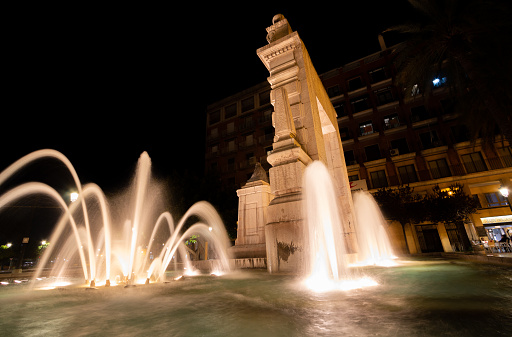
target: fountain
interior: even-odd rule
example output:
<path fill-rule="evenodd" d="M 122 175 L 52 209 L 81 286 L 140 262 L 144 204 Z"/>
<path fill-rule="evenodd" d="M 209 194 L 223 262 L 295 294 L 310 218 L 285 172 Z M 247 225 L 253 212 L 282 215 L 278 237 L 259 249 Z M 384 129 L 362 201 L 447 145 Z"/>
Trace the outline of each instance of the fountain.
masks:
<path fill-rule="evenodd" d="M 357 191 L 353 195 L 355 211 L 356 211 L 358 241 L 359 249 L 359 264 L 368 265 L 381 265 L 385 266 L 393 264 L 393 260 L 396 259 L 388 236 L 385 227 L 387 223 L 382 214 L 376 202 L 373 197 L 369 192 L 361 191 Z"/>
<path fill-rule="evenodd" d="M 178 254 L 189 271 L 191 267 L 183 241 L 198 234 L 216 248 L 217 266 L 229 271 L 228 239 L 219 216 L 210 204 L 202 201 L 193 205 L 175 226 L 171 213 L 159 211 L 153 198 L 156 186 L 150 178 L 151 162 L 147 153 L 143 153 L 139 160 L 132 189 L 118 200 L 109 200 L 95 183 L 82 186 L 72 165 L 64 155 L 54 150 L 40 150 L 25 156 L 0 173 L 0 186 L 30 163 L 49 158 L 64 163 L 73 178 L 79 198 L 69 205 L 52 186 L 37 182 L 24 183 L 0 195 L 0 208 L 21 198 L 36 194 L 47 195 L 62 209 L 63 215 L 58 220 L 34 279 L 2 278 L 0 285 L 0 329 L 2 335 L 23 336 L 82 335 L 263 336 L 402 336 L 479 335 L 508 336 L 511 329 L 512 271 L 502 266 L 480 265 L 437 259 L 402 259 L 392 268 L 381 267 L 383 261 L 392 257 L 382 220 L 369 194 L 356 194 L 352 203 L 334 111 L 324 90 L 313 83 L 317 80 L 309 58 L 297 34 L 290 34 L 291 30 L 282 16 L 276 16 L 268 30 L 269 48 L 259 49 L 259 55 L 271 72 L 272 97 L 276 130 L 269 184 L 263 174 L 255 175 L 239 194 L 246 213 L 245 232 L 254 236 L 241 238 L 238 253 L 260 257 L 262 241 L 265 237 L 269 273 L 259 270 L 230 272 L 222 276 L 175 277 L 181 282 L 158 282 L 145 286 L 132 287 L 153 280 L 165 281 L 167 269 L 177 264 Z M 35 290 L 50 277 L 43 274 L 42 267 L 52 263 L 52 273 L 59 277 L 42 291 Z M 85 280 L 96 289 L 86 292 L 76 285 Z M 192 216 L 200 221 L 184 231 L 185 223 Z M 78 275 L 66 273 L 76 265 L 80 267 Z M 297 272 L 305 274 L 306 280 L 296 277 Z M 114 287 L 121 283 L 131 287 Z"/>
<path fill-rule="evenodd" d="M 136 170 L 134 186 L 131 196 L 132 200 L 127 210 L 116 210 L 125 218 L 117 223 L 113 221 L 108 201 L 101 189 L 95 183 L 82 186 L 73 166 L 63 154 L 54 150 L 45 149 L 33 152 L 12 164 L 0 174 L 0 185 L 32 162 L 47 158 L 56 159 L 63 163 L 73 178 L 78 194 L 78 199 L 68 205 L 57 191 L 50 186 L 39 182 L 24 183 L 0 195 L 0 208 L 21 198 L 36 194 L 43 194 L 51 198 L 63 211 L 62 217 L 58 220 L 49 240 L 51 244 L 45 251 L 41 258 L 34 276 L 37 280 L 47 265 L 51 265 L 52 275 L 57 277 L 66 273 L 72 265 L 77 263 L 81 266 L 83 277 L 91 287 L 101 284 L 112 285 L 113 277 L 130 285 L 143 282 L 149 279 L 165 280 L 165 273 L 172 260 L 176 261 L 178 253 L 184 263 L 186 270 L 190 272 L 192 268 L 183 242 L 194 233 L 211 243 L 209 247 L 214 247 L 218 261 L 215 267 L 225 271 L 229 270 L 229 258 L 226 250 L 229 244 L 229 240 L 221 219 L 212 206 L 206 202 L 198 202 L 190 208 L 175 227 L 171 213 L 163 212 L 156 216 L 148 191 L 156 188 L 151 179 L 151 161 L 146 151 L 140 156 Z M 193 216 L 199 218 L 200 222 L 194 224 L 182 233 L 185 221 Z M 169 232 L 165 233 L 165 224 Z M 74 261 L 78 254 L 78 261 Z"/>

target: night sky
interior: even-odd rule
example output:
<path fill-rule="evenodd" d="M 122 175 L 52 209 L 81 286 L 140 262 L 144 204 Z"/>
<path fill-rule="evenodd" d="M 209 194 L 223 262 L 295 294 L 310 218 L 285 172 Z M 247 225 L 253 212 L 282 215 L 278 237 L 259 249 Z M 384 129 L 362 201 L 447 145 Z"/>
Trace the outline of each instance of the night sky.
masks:
<path fill-rule="evenodd" d="M 140 154 L 146 150 L 152 159 L 154 173 L 163 178 L 172 170 L 186 170 L 200 175 L 203 171 L 205 122 L 205 111 L 207 105 L 266 80 L 267 71 L 256 55 L 256 49 L 267 44 L 265 28 L 271 25 L 272 16 L 281 12 L 303 39 L 319 74 L 379 50 L 377 34 L 388 27 L 408 20 L 404 12 L 412 10 L 406 0 L 343 2 L 319 7 L 281 6 L 272 2 L 241 6 L 203 5 L 158 6 L 147 5 L 108 7 L 85 7 L 23 8 L 12 12 L 6 39 L 3 43 L 2 98 L 2 118 L 0 134 L 0 170 L 17 159 L 37 149 L 52 148 L 62 152 L 71 160 L 83 182 L 95 182 L 107 190 L 125 184 L 132 174 Z"/>

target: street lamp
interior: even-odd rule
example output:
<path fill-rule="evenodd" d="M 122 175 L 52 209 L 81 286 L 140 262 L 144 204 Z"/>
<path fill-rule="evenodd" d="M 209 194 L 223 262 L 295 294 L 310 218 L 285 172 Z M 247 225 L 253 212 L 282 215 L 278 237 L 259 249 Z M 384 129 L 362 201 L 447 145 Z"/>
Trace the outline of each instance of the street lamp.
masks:
<path fill-rule="evenodd" d="M 503 197 L 505 197 L 507 200 L 508 205 L 512 212 L 512 206 L 509 197 L 509 190 L 507 186 L 503 184 L 503 182 L 504 181 L 500 180 L 501 185 L 500 186 L 499 191 Z"/>
<path fill-rule="evenodd" d="M 70 193 L 70 200 L 71 202 L 75 202 L 78 198 L 78 194 L 77 192 L 74 192 Z"/>

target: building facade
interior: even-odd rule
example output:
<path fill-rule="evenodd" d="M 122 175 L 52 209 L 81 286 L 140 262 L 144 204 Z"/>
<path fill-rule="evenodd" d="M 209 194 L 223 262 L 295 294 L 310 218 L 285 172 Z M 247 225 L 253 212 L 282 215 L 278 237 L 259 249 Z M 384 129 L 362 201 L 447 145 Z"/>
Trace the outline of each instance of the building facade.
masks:
<path fill-rule="evenodd" d="M 394 49 L 388 48 L 319 76 L 337 113 L 339 127 L 349 179 L 356 186 L 365 186 L 371 192 L 383 187 L 390 187 L 407 184 L 415 189 L 415 193 L 426 194 L 436 185 L 445 188 L 456 182 L 463 184 L 466 192 L 478 201 L 481 207 L 466 226 L 468 237 L 475 243 L 499 240 L 508 230 L 512 230 L 512 210 L 507 199 L 497 191 L 502 186 L 512 187 L 512 147 L 498 135 L 494 144 L 484 146 L 481 142 L 471 143 L 467 130 L 456 113 L 446 85 L 447 78 L 433 79 L 433 98 L 426 100 L 420 91 L 405 92 L 394 84 L 395 70 L 393 66 Z M 225 187 L 233 189 L 233 193 L 249 179 L 258 161 L 267 172 L 270 167 L 266 159 L 271 150 L 274 133 L 271 119 L 273 107 L 270 103 L 270 85 L 265 82 L 213 104 L 207 107 L 206 146 L 206 171 L 217 171 Z M 461 249 L 460 234 L 448 225 L 423 223 L 406 227 L 407 246 L 400 224 L 391 224 L 388 229 L 395 246 L 404 253 L 408 253 L 405 247 L 409 247 L 409 253 L 420 253 L 442 251 L 457 251 Z"/>

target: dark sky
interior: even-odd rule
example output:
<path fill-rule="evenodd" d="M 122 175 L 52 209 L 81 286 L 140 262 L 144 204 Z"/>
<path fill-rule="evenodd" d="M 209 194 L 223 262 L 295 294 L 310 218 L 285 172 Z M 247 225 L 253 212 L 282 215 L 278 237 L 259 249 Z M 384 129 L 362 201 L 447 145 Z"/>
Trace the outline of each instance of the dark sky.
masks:
<path fill-rule="evenodd" d="M 407 21 L 410 7 L 406 0 L 389 1 L 338 1 L 335 5 L 312 1 L 305 6 L 289 1 L 286 7 L 274 2 L 237 3 L 226 7 L 212 1 L 206 7 L 196 1 L 177 6 L 144 4 L 101 7 L 90 6 L 21 8 L 8 14 L 10 20 L 2 42 L 2 109 L 0 127 L 0 170 L 29 152 L 44 148 L 52 148 L 62 152 L 71 160 L 83 182 L 95 182 L 107 190 L 129 181 L 141 151 L 147 151 L 152 159 L 154 172 L 164 178 L 171 170 L 187 170 L 200 174 L 203 170 L 206 105 L 266 80 L 268 73 L 256 54 L 256 49 L 267 44 L 265 27 L 270 26 L 273 15 L 282 12 L 303 40 L 319 74 L 379 50 L 377 34 L 392 25 Z"/>

